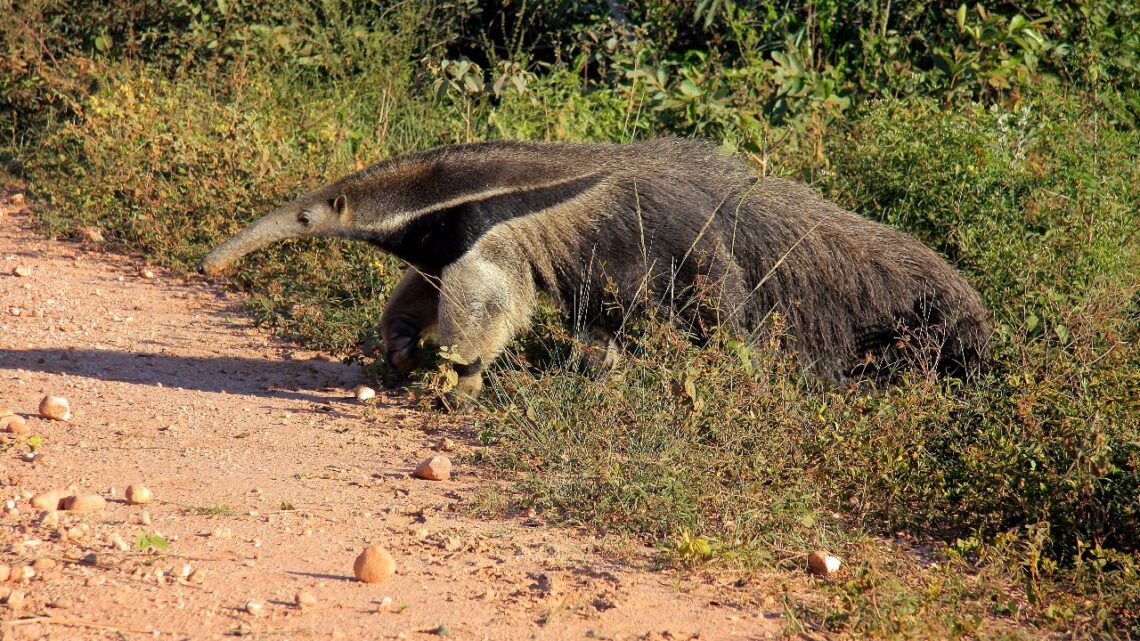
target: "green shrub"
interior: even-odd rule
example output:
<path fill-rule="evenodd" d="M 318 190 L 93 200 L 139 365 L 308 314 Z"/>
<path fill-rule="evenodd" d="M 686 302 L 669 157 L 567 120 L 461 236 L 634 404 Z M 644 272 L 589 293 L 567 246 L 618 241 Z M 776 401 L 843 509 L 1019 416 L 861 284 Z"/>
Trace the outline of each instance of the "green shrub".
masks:
<path fill-rule="evenodd" d="M 852 532 L 887 536 L 899 531 L 963 543 L 956 555 L 980 553 L 1010 568 L 1004 579 L 1037 591 L 1024 615 L 1106 630 L 1136 626 L 1135 590 L 1121 587 L 1135 576 L 1140 527 L 1140 255 L 1136 133 L 1100 127 L 1098 113 L 1062 96 L 1045 94 L 1015 112 L 982 109 L 942 113 L 930 102 L 886 103 L 826 140 L 833 163 L 820 185 L 848 204 L 910 230 L 957 259 L 988 300 L 998 322 L 990 373 L 965 384 L 918 377 L 882 390 L 811 391 L 773 354 L 745 362 L 737 345 L 698 351 L 665 330 L 646 333 L 629 360 L 603 385 L 569 367 L 508 367 L 499 375 L 491 433 L 499 436 L 502 465 L 530 471 L 523 495 L 558 520 L 623 529 L 682 554 L 671 542 L 703 537 L 719 555 L 759 564 L 787 558 L 787 551 L 852 542 Z M 1119 589 L 1094 606 L 1070 606 L 1067 617 L 1049 609 L 1066 589 L 1093 596 L 1103 583 Z"/>

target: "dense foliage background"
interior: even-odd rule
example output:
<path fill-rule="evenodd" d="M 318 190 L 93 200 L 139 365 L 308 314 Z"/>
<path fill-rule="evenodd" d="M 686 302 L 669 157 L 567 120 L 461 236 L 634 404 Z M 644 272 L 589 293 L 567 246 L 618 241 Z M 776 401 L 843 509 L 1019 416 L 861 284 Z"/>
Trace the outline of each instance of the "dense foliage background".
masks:
<path fill-rule="evenodd" d="M 577 348 L 555 321 L 527 336 L 494 375 L 487 411 L 477 427 L 487 465 L 524 474 L 509 502 L 534 505 L 553 521 L 606 525 L 660 546 L 667 562 L 721 565 L 736 572 L 780 571 L 813 545 L 841 551 L 853 566 L 846 579 L 784 594 L 789 625 L 889 637 L 1031 636 L 1043 633 L 1140 637 L 1140 133 L 1140 2 L 1040 0 L 962 4 L 905 0 L 824 0 L 772 3 L 714 0 L 573 1 L 155 0 L 0 2 L 0 157 L 6 177 L 29 185 L 47 233 L 67 236 L 94 225 L 118 247 L 185 270 L 213 243 L 277 203 L 383 157 L 444 143 L 493 138 L 624 141 L 666 134 L 709 136 L 752 162 L 757 172 L 792 175 L 864 214 L 908 230 L 949 257 L 984 296 L 997 326 L 992 372 L 966 383 L 917 376 L 884 389 L 816 390 L 773 352 L 726 338 L 701 351 L 670 331 L 646 332 L 618 371 L 602 386 L 577 364 Z M 233 281 L 249 292 L 252 314 L 295 339 L 353 356 L 375 348 L 374 323 L 401 266 L 361 246 L 308 240 L 286 243 L 246 262 Z"/>

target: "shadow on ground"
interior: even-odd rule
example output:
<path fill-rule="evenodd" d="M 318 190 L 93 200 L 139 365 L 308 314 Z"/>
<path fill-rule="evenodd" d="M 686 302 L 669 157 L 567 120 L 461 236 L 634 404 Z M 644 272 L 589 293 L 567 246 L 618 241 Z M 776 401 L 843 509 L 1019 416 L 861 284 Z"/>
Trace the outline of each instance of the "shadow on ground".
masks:
<path fill-rule="evenodd" d="M 341 387 L 353 384 L 355 374 L 346 365 L 313 360 L 306 361 L 272 360 L 237 357 L 195 357 L 139 352 L 75 349 L 0 349 L 0 370 L 19 369 L 92 378 L 100 380 L 169 387 L 208 392 L 325 402 L 331 398 L 304 391 Z"/>

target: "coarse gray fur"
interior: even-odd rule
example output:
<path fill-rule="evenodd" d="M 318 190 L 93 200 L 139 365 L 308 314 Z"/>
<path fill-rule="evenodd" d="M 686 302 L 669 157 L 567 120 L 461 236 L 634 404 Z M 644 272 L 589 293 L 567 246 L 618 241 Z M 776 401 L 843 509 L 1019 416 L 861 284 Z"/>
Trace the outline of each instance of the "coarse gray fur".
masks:
<path fill-rule="evenodd" d="M 338 236 L 365 241 L 411 264 L 387 305 L 380 324 L 389 362 L 405 372 L 414 366 L 420 338 L 432 331 L 469 366 L 457 366 L 462 394 L 477 394 L 484 369 L 529 324 L 540 290 L 569 312 L 573 325 L 611 336 L 629 315 L 648 302 L 662 304 L 699 337 L 717 324 L 751 334 L 775 322 L 786 334 L 785 347 L 820 377 L 835 381 L 887 371 L 918 361 L 935 370 L 960 374 L 976 371 L 986 354 L 990 327 L 978 295 L 942 258 L 914 238 L 825 201 L 806 186 L 782 178 L 757 178 L 744 164 L 704 141 L 667 138 L 625 145 L 505 142 L 446 146 L 385 161 L 301 197 L 262 218 L 209 253 L 199 265 L 204 273 L 215 273 L 248 252 L 280 239 L 309 235 Z"/>

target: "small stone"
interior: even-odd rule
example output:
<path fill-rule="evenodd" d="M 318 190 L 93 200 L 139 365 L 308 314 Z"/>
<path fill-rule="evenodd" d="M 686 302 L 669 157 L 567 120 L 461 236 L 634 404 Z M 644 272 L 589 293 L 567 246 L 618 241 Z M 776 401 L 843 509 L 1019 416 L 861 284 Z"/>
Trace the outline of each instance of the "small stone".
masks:
<path fill-rule="evenodd" d="M 375 398 L 376 396 L 376 392 L 373 388 L 363 385 L 358 385 L 354 390 L 354 394 L 357 400 L 361 402 L 366 402 Z"/>
<path fill-rule="evenodd" d="M 14 415 L 15 413 L 10 407 L 4 406 L 0 406 L 0 418 Z"/>
<path fill-rule="evenodd" d="M 101 232 L 98 228 L 89 226 L 81 229 L 80 234 L 81 239 L 85 242 L 96 244 L 104 242 L 104 238 Z"/>
<path fill-rule="evenodd" d="M 48 558 L 39 558 L 32 564 L 32 568 L 37 572 L 43 573 L 41 572 L 54 568 L 57 564 L 55 560 Z"/>
<path fill-rule="evenodd" d="M 10 579 L 13 581 L 28 581 L 35 577 L 36 571 L 31 565 L 25 565 L 14 571 Z"/>
<path fill-rule="evenodd" d="M 72 512 L 83 513 L 93 512 L 101 510 L 106 507 L 106 501 L 102 496 L 91 494 L 82 494 L 78 495 L 65 497 L 60 504 L 61 509 Z"/>
<path fill-rule="evenodd" d="M 148 488 L 140 484 L 131 484 L 126 489 L 125 496 L 129 504 L 145 504 L 150 503 L 153 499 L 153 492 Z"/>
<path fill-rule="evenodd" d="M 264 610 L 264 604 L 255 600 L 248 600 L 244 606 L 244 610 L 251 615 L 256 617 L 261 616 Z"/>
<path fill-rule="evenodd" d="M 18 265 L 12 269 L 12 274 L 18 277 L 27 277 L 31 275 L 32 271 L 31 267 L 24 265 Z"/>
<path fill-rule="evenodd" d="M 37 518 L 37 522 L 44 527 L 53 528 L 58 527 L 59 521 L 58 512 L 53 509 L 51 510 L 46 510 L 40 513 Z"/>
<path fill-rule="evenodd" d="M 148 268 L 141 268 L 138 273 L 142 278 L 147 279 L 153 279 L 157 276 L 154 271 Z"/>
<path fill-rule="evenodd" d="M 453 439 L 447 437 L 443 437 L 440 441 L 438 445 L 438 449 L 445 452 L 453 452 L 456 450 L 457 444 Z"/>
<path fill-rule="evenodd" d="M 8 581 L 12 574 L 11 567 L 5 564 L 0 564 L 0 583 Z"/>
<path fill-rule="evenodd" d="M 151 516 L 148 510 L 142 510 L 139 515 L 139 520 L 142 525 L 151 526 L 152 522 Z"/>
<path fill-rule="evenodd" d="M 118 551 L 122 552 L 126 552 L 130 550 L 130 546 L 119 534 L 115 534 L 111 539 L 111 543 Z"/>
<path fill-rule="evenodd" d="M 15 415 L 0 418 L 0 426 L 2 426 L 2 430 L 14 434 L 22 434 L 27 433 L 29 429 L 25 419 L 22 416 Z"/>
<path fill-rule="evenodd" d="M 9 203 L 14 207 L 21 207 L 25 204 L 26 200 L 25 194 L 21 192 L 10 194 L 9 199 Z"/>
<path fill-rule="evenodd" d="M 369 546 L 356 559 L 353 567 L 356 578 L 360 581 L 366 583 L 380 583 L 390 578 L 395 573 L 395 562 L 392 556 L 384 548 L 377 546 Z"/>
<path fill-rule="evenodd" d="M 808 563 L 810 571 L 821 576 L 828 576 L 833 574 L 838 571 L 841 565 L 840 559 L 822 550 L 815 550 L 808 557 Z"/>
<path fill-rule="evenodd" d="M 296 592 L 294 600 L 297 606 L 301 608 L 312 607 L 318 602 L 314 594 L 304 590 Z"/>
<path fill-rule="evenodd" d="M 24 309 L 18 306 L 9 306 L 8 311 L 9 315 L 17 317 L 22 316 Z"/>
<path fill-rule="evenodd" d="M 15 610 L 19 610 L 23 608 L 26 602 L 26 594 L 21 590 L 14 590 L 7 596 L 7 604 L 10 609 Z"/>
<path fill-rule="evenodd" d="M 50 490 L 33 496 L 31 500 L 31 505 L 39 510 L 48 511 L 54 511 L 60 509 L 60 502 L 69 495 L 67 490 L 56 490 Z"/>
<path fill-rule="evenodd" d="M 414 477 L 429 480 L 440 481 L 449 479 L 452 465 L 448 457 L 444 456 L 433 456 L 423 461 L 413 472 Z"/>
<path fill-rule="evenodd" d="M 64 397 L 48 395 L 41 400 L 39 407 L 39 411 L 40 415 L 46 418 L 54 420 L 65 421 L 69 420 L 72 416 L 68 400 Z"/>
<path fill-rule="evenodd" d="M 378 610 L 385 612 L 390 610 L 393 603 L 393 599 L 389 596 L 385 596 L 380 602 L 378 606 Z"/>
<path fill-rule="evenodd" d="M 205 580 L 207 575 L 206 571 L 200 568 L 196 568 L 191 571 L 187 577 L 187 579 L 190 583 L 197 584 L 202 584 Z"/>

